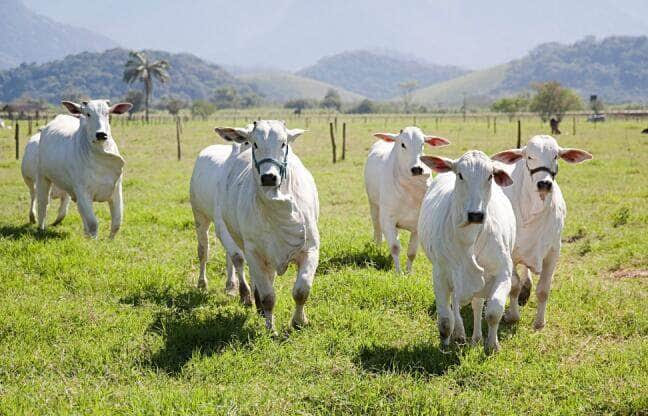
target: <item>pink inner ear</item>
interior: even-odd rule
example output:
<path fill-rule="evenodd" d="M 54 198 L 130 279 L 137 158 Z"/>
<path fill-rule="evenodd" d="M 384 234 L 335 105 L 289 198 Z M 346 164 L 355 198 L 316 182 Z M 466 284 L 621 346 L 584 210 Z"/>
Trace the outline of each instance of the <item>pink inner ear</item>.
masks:
<path fill-rule="evenodd" d="M 63 100 L 62 105 L 65 106 L 68 111 L 72 114 L 80 114 L 79 106 L 74 103 L 66 101 L 64 101 Z"/>
<path fill-rule="evenodd" d="M 422 156 L 421 159 L 422 162 L 435 172 L 440 173 L 444 173 L 452 171 L 452 166 L 447 163 L 444 159 L 438 157 L 432 156 Z"/>
<path fill-rule="evenodd" d="M 432 136 L 426 136 L 425 142 L 430 145 L 434 147 L 450 145 L 450 141 L 442 137 Z"/>
<path fill-rule="evenodd" d="M 570 163 L 579 163 L 589 159 L 592 159 L 592 155 L 582 150 L 578 149 L 566 149 L 561 152 L 560 157 L 564 160 Z"/>
<path fill-rule="evenodd" d="M 128 111 L 129 111 L 132 106 L 132 104 L 128 103 L 118 103 L 111 107 L 110 106 L 109 112 L 111 113 L 118 114 L 122 114 Z"/>
<path fill-rule="evenodd" d="M 394 140 L 391 136 L 383 133 L 375 133 L 374 136 L 388 142 L 393 142 Z"/>
<path fill-rule="evenodd" d="M 516 162 L 524 156 L 520 151 L 511 150 L 507 150 L 497 153 L 490 159 L 502 162 L 507 164 L 511 164 Z"/>
<path fill-rule="evenodd" d="M 510 177 L 506 172 L 502 170 L 496 169 L 493 173 L 495 180 L 498 185 L 502 187 L 506 187 L 512 185 L 513 183 L 512 179 Z"/>

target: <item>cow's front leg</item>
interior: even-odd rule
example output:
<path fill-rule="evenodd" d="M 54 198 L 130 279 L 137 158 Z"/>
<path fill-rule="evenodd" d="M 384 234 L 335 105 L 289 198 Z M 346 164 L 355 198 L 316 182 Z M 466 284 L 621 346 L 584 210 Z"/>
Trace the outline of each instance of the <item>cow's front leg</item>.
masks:
<path fill-rule="evenodd" d="M 121 226 L 123 215 L 123 201 L 122 188 L 121 177 L 117 182 L 112 198 L 109 202 L 110 211 L 111 215 L 111 226 L 110 239 L 113 239 L 119 230 Z"/>
<path fill-rule="evenodd" d="M 506 323 L 515 323 L 520 320 L 519 301 L 519 295 L 522 287 L 520 279 L 516 269 L 514 266 L 511 282 L 511 288 L 509 298 L 509 306 L 503 318 Z"/>
<path fill-rule="evenodd" d="M 38 204 L 37 202 L 38 214 L 38 229 L 45 230 L 45 224 L 47 211 L 47 207 L 49 203 L 50 198 L 50 194 L 52 186 L 52 182 L 43 176 L 38 174 L 36 189 L 37 195 Z"/>
<path fill-rule="evenodd" d="M 390 218 L 386 216 L 381 216 L 381 228 L 390 249 L 394 264 L 396 273 L 401 274 L 402 272 L 399 258 L 401 247 L 398 237 L 398 231 L 395 222 Z"/>
<path fill-rule="evenodd" d="M 451 293 L 447 283 L 447 272 L 441 270 L 441 266 L 433 268 L 433 277 L 434 283 L 433 287 L 435 295 L 435 299 L 437 312 L 438 326 L 440 337 L 441 349 L 446 350 L 449 348 L 451 335 L 454 329 L 454 316 L 452 312 L 450 299 L 451 297 Z"/>
<path fill-rule="evenodd" d="M 412 266 L 416 256 L 418 245 L 418 234 L 416 230 L 411 232 L 407 253 L 408 258 L 407 263 L 406 270 L 409 275 L 412 271 Z"/>
<path fill-rule="evenodd" d="M 77 204 L 79 212 L 83 220 L 85 232 L 88 237 L 96 239 L 98 230 L 98 224 L 97 220 L 93 211 L 92 202 L 91 198 L 82 190 L 76 190 L 77 200 Z"/>
<path fill-rule="evenodd" d="M 484 302 L 483 298 L 476 297 L 472 299 L 471 303 L 473 314 L 473 331 L 471 341 L 473 345 L 478 345 L 482 340 L 482 315 Z"/>
<path fill-rule="evenodd" d="M 503 315 L 506 301 L 511 289 L 511 270 L 504 271 L 494 277 L 492 290 L 487 303 L 485 317 L 488 324 L 488 335 L 484 346 L 486 353 L 497 352 L 500 348 L 497 334 L 500 321 Z"/>
<path fill-rule="evenodd" d="M 455 343 L 460 344 L 465 344 L 466 339 L 465 328 L 463 324 L 463 320 L 461 314 L 461 305 L 456 295 L 453 295 L 452 309 L 454 316 L 454 329 L 452 335 L 452 339 Z"/>
<path fill-rule="evenodd" d="M 264 258 L 254 249 L 252 245 L 246 242 L 245 244 L 246 250 L 246 260 L 248 264 L 255 291 L 255 299 L 257 309 L 261 309 L 265 318 L 265 324 L 268 331 L 273 335 L 278 335 L 275 329 L 273 312 L 276 300 L 273 284 L 275 272 Z"/>
<path fill-rule="evenodd" d="M 547 302 L 551 287 L 553 275 L 559 256 L 559 250 L 552 249 L 544 259 L 542 269 L 536 290 L 537 303 L 538 301 L 536 316 L 534 323 L 534 328 L 538 330 L 542 329 L 546 325 L 545 315 Z"/>
<path fill-rule="evenodd" d="M 315 248 L 302 253 L 297 257 L 298 271 L 296 280 L 292 292 L 293 298 L 295 302 L 295 310 L 291 322 L 292 326 L 296 328 L 301 328 L 309 323 L 304 310 L 304 306 L 308 298 L 313 282 L 315 272 L 318 264 L 319 256 L 319 250 Z"/>

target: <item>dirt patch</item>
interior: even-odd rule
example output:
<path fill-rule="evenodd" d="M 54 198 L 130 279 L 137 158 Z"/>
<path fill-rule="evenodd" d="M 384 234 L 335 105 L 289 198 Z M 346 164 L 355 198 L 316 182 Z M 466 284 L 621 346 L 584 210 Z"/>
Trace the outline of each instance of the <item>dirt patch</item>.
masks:
<path fill-rule="evenodd" d="M 612 273 L 611 277 L 615 279 L 634 278 L 648 278 L 648 270 L 644 269 L 621 269 Z"/>

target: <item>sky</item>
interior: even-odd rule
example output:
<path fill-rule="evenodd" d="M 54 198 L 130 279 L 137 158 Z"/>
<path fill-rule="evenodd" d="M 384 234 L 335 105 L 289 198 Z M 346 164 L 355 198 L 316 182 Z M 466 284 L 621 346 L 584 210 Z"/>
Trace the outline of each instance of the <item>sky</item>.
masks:
<path fill-rule="evenodd" d="M 538 44 L 553 41 L 570 43 L 589 35 L 600 37 L 611 35 L 648 35 L 648 0 L 642 0 L 492 0 L 265 0 L 197 0 L 189 1 L 167 0 L 108 0 L 80 2 L 76 0 L 24 0 L 25 4 L 36 12 L 62 22 L 86 28 L 107 36 L 124 47 L 138 49 L 148 48 L 190 53 L 219 64 L 296 70 L 312 64 L 321 57 L 352 49 L 385 49 L 416 56 L 433 63 L 458 65 L 470 69 L 484 68 L 521 57 Z"/>

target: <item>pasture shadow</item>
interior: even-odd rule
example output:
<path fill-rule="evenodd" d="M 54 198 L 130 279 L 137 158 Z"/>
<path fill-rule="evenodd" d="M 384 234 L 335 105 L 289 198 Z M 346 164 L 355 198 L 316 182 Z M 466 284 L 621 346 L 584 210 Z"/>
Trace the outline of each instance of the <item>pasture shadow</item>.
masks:
<path fill-rule="evenodd" d="M 366 243 L 362 249 L 356 247 L 337 254 L 329 258 L 326 258 L 320 261 L 318 268 L 319 273 L 326 273 L 334 271 L 347 266 L 366 268 L 373 268 L 377 270 L 390 270 L 392 267 L 392 259 L 391 255 L 381 252 L 379 248 L 372 243 Z"/>
<path fill-rule="evenodd" d="M 189 360 L 195 355 L 208 356 L 221 353 L 228 345 L 235 344 L 242 346 L 250 345 L 256 333 L 245 325 L 247 313 L 232 308 L 221 308 L 205 317 L 205 314 L 184 313 L 175 311 L 160 314 L 148 330 L 164 338 L 164 346 L 152 355 L 149 364 L 153 368 L 161 370 L 171 375 L 178 375 Z"/>
<path fill-rule="evenodd" d="M 461 315 L 468 340 L 472 336 L 472 332 L 474 324 L 472 309 L 472 305 L 465 305 L 461 310 Z M 519 322 L 510 324 L 506 323 L 502 317 L 498 329 L 498 336 L 500 340 L 509 338 L 517 333 Z M 433 301 L 429 308 L 428 306 L 427 312 L 431 319 L 436 322 L 437 317 L 436 312 L 436 301 Z M 484 317 L 485 306 L 482 310 L 482 332 L 485 337 L 488 332 L 488 325 Z"/>
<path fill-rule="evenodd" d="M 11 225 L 0 225 L 0 237 L 4 237 L 12 240 L 16 240 L 26 236 L 30 236 L 39 241 L 45 241 L 55 239 L 62 239 L 67 237 L 68 233 L 64 231 L 60 231 L 49 227 L 45 230 L 41 230 L 33 225 L 29 224 L 24 224 L 19 226 Z"/>
<path fill-rule="evenodd" d="M 169 286 L 161 287 L 153 285 L 148 285 L 140 290 L 120 299 L 120 303 L 137 307 L 142 306 L 147 303 L 152 303 L 169 308 L 175 309 L 181 311 L 188 311 L 205 304 L 209 303 L 209 293 L 205 291 L 196 288 L 183 291 L 179 293 L 174 292 L 173 288 Z"/>
<path fill-rule="evenodd" d="M 417 374 L 427 376 L 437 376 L 445 374 L 451 367 L 460 364 L 460 350 L 454 349 L 444 353 L 437 347 L 427 344 L 418 344 L 401 347 L 372 345 L 362 347 L 354 358 L 354 363 L 365 370 L 374 373 Z"/>

